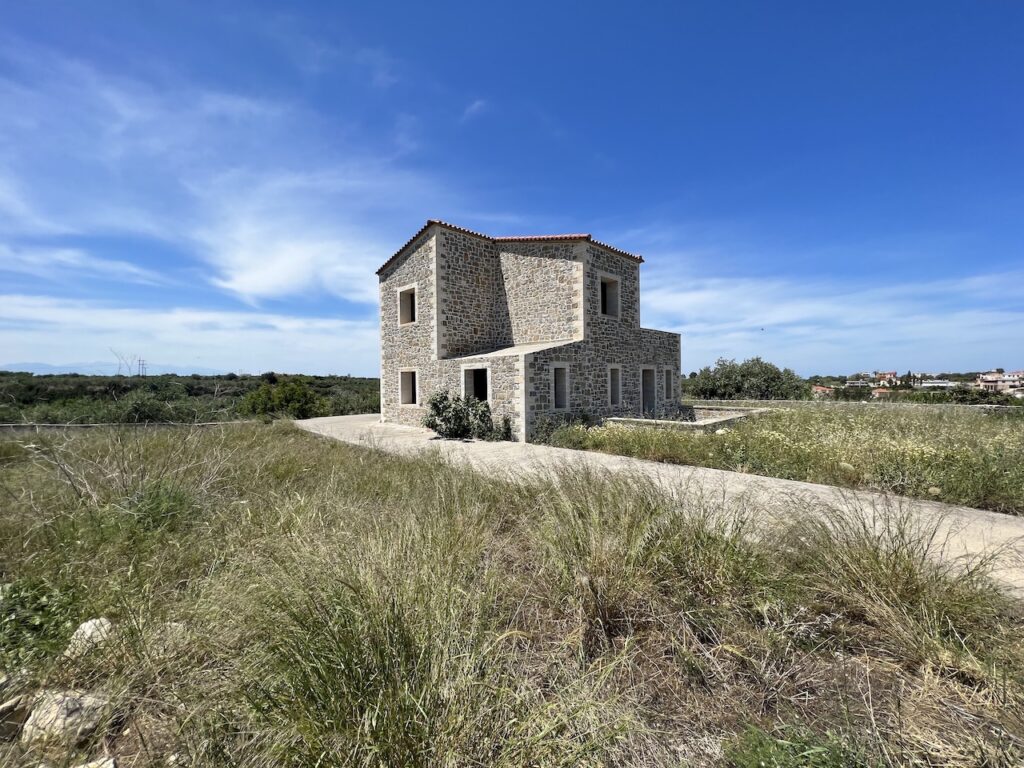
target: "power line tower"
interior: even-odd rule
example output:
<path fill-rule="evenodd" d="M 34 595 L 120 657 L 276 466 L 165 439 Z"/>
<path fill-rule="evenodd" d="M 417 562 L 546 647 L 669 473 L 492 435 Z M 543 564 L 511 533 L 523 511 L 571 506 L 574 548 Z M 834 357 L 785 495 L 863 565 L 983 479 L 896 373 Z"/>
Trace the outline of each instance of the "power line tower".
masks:
<path fill-rule="evenodd" d="M 141 378 L 146 376 L 146 368 L 147 368 L 145 360 L 140 358 L 138 361 L 138 374 Z"/>

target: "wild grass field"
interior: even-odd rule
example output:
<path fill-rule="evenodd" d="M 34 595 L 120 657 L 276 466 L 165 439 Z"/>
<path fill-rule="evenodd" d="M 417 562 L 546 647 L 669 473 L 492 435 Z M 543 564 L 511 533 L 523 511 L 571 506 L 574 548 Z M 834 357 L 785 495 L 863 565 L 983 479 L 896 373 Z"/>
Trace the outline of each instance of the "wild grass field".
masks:
<path fill-rule="evenodd" d="M 83 690 L 106 698 L 105 722 L 76 745 L 0 740 L 0 765 L 66 766 L 109 753 L 125 766 L 174 765 L 229 766 L 1014 766 L 1024 761 L 1024 617 L 1021 608 L 989 583 L 983 561 L 964 569 L 939 564 L 934 530 L 916 528 L 897 513 L 880 528 L 795 507 L 776 530 L 751 530 L 756 510 L 707 498 L 676 502 L 640 480 L 565 473 L 519 485 L 495 481 L 431 457 L 403 458 L 322 440 L 280 422 L 200 429 L 175 427 L 24 435 L 0 441 L 0 583 L 0 669 L 14 676 L 2 698 L 48 690 Z M 99 616 L 113 621 L 113 634 L 83 655 L 62 655 L 76 625 Z"/>
<path fill-rule="evenodd" d="M 549 441 L 557 446 L 601 451 L 658 461 L 723 469 L 781 478 L 881 491 L 1024 515 L 1024 408 L 990 411 L 954 406 L 912 406 L 816 405 L 809 402 L 798 407 L 786 406 L 730 424 L 722 433 L 613 426 L 568 425 L 554 432 Z"/>

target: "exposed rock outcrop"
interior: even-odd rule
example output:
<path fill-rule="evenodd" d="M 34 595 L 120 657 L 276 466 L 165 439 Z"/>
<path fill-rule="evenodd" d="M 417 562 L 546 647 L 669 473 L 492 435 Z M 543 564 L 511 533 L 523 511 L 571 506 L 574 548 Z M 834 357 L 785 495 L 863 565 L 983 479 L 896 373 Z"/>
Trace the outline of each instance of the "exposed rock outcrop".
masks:
<path fill-rule="evenodd" d="M 38 694 L 33 702 L 31 712 L 21 732 L 21 742 L 26 743 L 45 741 L 58 741 L 73 745 L 82 744 L 99 728 L 109 710 L 109 700 L 103 696 L 76 691 L 47 690 Z"/>

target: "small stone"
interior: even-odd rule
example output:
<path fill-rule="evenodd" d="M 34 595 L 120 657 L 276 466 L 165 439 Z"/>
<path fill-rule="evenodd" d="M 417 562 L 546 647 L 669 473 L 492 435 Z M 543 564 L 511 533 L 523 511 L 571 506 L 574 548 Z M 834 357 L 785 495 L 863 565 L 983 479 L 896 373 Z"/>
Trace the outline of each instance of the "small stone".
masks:
<path fill-rule="evenodd" d="M 31 706 L 31 698 L 22 694 L 0 704 L 0 741 L 9 741 L 17 738 L 30 712 Z"/>
<path fill-rule="evenodd" d="M 108 619 L 102 617 L 82 623 L 72 635 L 64 654 L 65 658 L 72 659 L 77 659 L 102 646 L 108 641 L 112 633 L 113 623 Z"/>
<path fill-rule="evenodd" d="M 117 764 L 116 759 L 112 757 L 105 757 L 76 766 L 75 768 L 116 768 Z"/>
<path fill-rule="evenodd" d="M 928 494 L 932 496 L 938 496 L 942 493 L 941 488 L 936 486 L 932 486 L 928 488 Z"/>
<path fill-rule="evenodd" d="M 109 700 L 104 697 L 77 691 L 62 691 L 50 690 L 41 692 L 35 699 L 34 705 L 21 733 L 21 741 L 25 743 L 52 740 L 78 745 L 87 740 L 101 724 L 109 706 Z"/>
<path fill-rule="evenodd" d="M 730 430 L 727 428 L 720 428 L 716 430 L 715 429 L 715 434 L 718 435 L 722 435 L 727 434 Z"/>

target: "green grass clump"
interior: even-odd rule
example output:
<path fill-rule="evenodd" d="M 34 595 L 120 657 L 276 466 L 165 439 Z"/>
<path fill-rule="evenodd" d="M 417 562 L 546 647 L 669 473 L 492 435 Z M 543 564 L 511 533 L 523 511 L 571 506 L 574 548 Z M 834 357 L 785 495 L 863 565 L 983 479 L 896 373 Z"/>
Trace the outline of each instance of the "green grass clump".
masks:
<path fill-rule="evenodd" d="M 113 724 L 77 754 L 0 743 L 0 764 L 76 763 L 105 749 L 125 765 L 162 765 L 174 753 L 186 764 L 222 766 L 343 766 L 1017 765 L 1024 757 L 1024 623 L 1018 605 L 991 584 L 983 561 L 967 569 L 942 562 L 935 526 L 914 524 L 897 510 L 832 510 L 798 507 L 767 528 L 760 510 L 742 502 L 726 504 L 695 489 L 673 496 L 641 479 L 563 470 L 522 484 L 507 483 L 449 465 L 436 456 L 404 458 L 325 441 L 280 423 L 212 429 L 122 430 L 13 438 L 19 447 L 3 451 L 0 519 L 0 582 L 9 582 L 0 614 L 0 671 L 23 667 L 28 686 L 101 691 L 115 702 Z M 61 652 L 77 622 L 102 615 L 116 624 L 109 651 L 70 661 Z"/>
<path fill-rule="evenodd" d="M 779 737 L 773 736 L 757 728 L 750 727 L 726 750 L 726 763 L 733 768 L 866 768 L 870 765 L 841 741 L 827 734 L 823 739 L 805 730 L 793 729 Z"/>
<path fill-rule="evenodd" d="M 685 430 L 653 429 L 617 426 L 584 427 L 577 425 L 565 427 L 553 433 L 549 441 L 556 446 L 593 450 L 671 463 L 717 468 L 788 479 L 875 490 L 1024 515 L 1024 409 L 996 412 L 969 411 L 963 408 L 828 406 L 778 409 L 730 424 L 722 433 Z"/>

